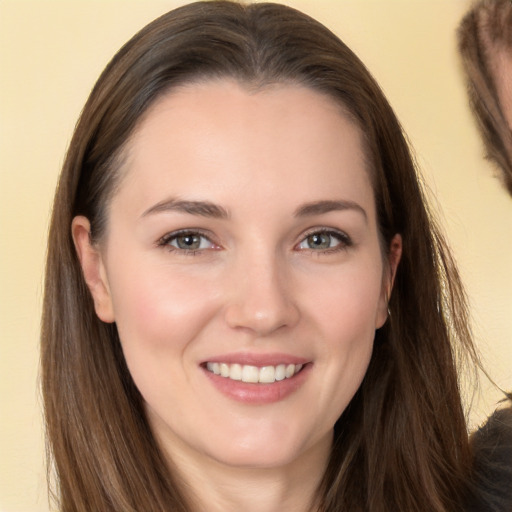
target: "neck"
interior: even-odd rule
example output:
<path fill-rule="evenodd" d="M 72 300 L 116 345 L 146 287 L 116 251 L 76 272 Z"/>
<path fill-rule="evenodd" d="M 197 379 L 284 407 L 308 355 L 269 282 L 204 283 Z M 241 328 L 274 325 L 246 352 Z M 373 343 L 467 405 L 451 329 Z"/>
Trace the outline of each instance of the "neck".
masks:
<path fill-rule="evenodd" d="M 187 493 L 192 511 L 227 512 L 280 512 L 290 510 L 297 512 L 312 512 L 317 511 L 316 494 L 327 465 L 333 438 L 329 437 L 303 453 L 296 460 L 279 467 L 260 468 L 231 466 L 205 456 L 193 457 L 179 449 L 173 450 L 171 463 L 174 470 L 179 476 L 185 488 L 193 491 Z"/>

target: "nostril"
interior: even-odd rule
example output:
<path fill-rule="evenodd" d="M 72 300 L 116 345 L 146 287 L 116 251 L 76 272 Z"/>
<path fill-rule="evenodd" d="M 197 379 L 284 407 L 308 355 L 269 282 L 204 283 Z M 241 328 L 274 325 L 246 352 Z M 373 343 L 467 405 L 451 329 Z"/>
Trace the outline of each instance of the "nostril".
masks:
<path fill-rule="evenodd" d="M 269 334 L 284 328 L 293 326 L 296 322 L 298 314 L 292 306 L 279 307 L 274 309 L 266 308 L 267 309 L 252 307 L 247 303 L 240 305 L 232 305 L 226 312 L 226 322 L 231 328 L 242 329 L 247 329 L 254 332 L 260 336 Z"/>

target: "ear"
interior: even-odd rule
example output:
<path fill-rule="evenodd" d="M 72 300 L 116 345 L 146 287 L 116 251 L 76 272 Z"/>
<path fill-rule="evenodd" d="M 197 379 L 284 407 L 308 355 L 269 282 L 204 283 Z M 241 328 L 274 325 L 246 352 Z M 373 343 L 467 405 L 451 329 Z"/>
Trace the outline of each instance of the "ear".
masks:
<path fill-rule="evenodd" d="M 396 234 L 391 241 L 387 256 L 387 269 L 385 269 L 377 317 L 376 328 L 377 329 L 383 326 L 387 319 L 389 314 L 388 305 L 391 295 L 397 270 L 399 265 L 402 253 L 402 238 L 400 234 Z"/>
<path fill-rule="evenodd" d="M 104 263 L 99 248 L 91 242 L 90 225 L 89 220 L 83 216 L 78 216 L 73 219 L 71 229 L 74 243 L 78 256 L 84 277 L 93 299 L 96 313 L 101 320 L 108 323 L 114 322 L 114 315 L 111 295 Z"/>

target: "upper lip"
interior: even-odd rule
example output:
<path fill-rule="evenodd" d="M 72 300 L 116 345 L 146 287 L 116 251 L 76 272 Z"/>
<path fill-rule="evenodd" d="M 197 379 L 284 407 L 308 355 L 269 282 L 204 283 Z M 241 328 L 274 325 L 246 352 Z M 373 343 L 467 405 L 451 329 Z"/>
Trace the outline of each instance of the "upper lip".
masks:
<path fill-rule="evenodd" d="M 206 364 L 208 362 L 234 364 L 258 366 L 258 367 L 271 366 L 276 366 L 280 364 L 305 364 L 310 362 L 308 359 L 290 354 L 282 353 L 260 353 L 262 354 L 247 352 L 242 353 L 231 353 L 213 356 L 204 360 L 202 364 Z"/>

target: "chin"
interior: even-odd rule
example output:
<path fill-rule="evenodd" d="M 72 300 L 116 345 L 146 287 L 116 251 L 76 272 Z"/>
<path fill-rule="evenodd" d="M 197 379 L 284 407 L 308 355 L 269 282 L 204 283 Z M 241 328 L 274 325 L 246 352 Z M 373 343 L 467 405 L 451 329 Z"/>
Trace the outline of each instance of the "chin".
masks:
<path fill-rule="evenodd" d="M 243 439 L 234 437 L 225 449 L 211 451 L 209 455 L 219 463 L 233 467 L 253 469 L 268 469 L 285 467 L 302 460 L 307 460 L 313 453 L 318 454 L 322 453 L 327 457 L 330 452 L 332 441 L 332 431 L 325 436 L 318 438 L 318 436 L 305 436 L 299 439 L 294 439 L 290 432 L 281 430 L 268 436 L 263 432 L 255 429 L 251 436 L 247 436 Z"/>
<path fill-rule="evenodd" d="M 292 463 L 301 458 L 301 451 L 293 450 L 277 450 L 267 449 L 263 450 L 254 447 L 245 449 L 242 447 L 236 447 L 237 449 L 230 450 L 229 453 L 216 454 L 212 454 L 212 458 L 217 462 L 225 466 L 229 466 L 238 468 L 255 469 L 274 469 L 287 466 Z"/>

